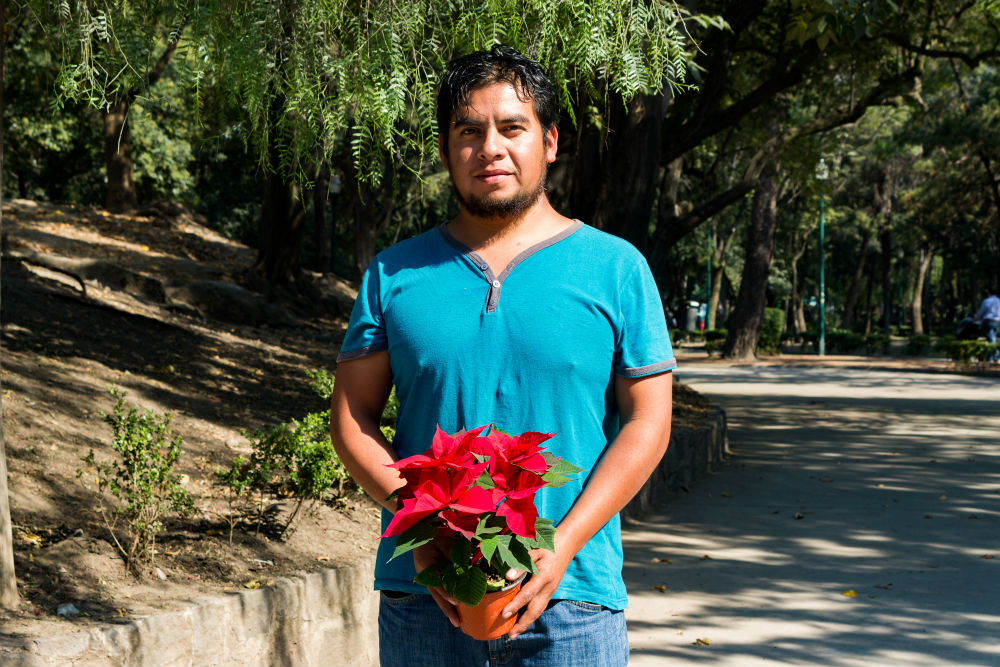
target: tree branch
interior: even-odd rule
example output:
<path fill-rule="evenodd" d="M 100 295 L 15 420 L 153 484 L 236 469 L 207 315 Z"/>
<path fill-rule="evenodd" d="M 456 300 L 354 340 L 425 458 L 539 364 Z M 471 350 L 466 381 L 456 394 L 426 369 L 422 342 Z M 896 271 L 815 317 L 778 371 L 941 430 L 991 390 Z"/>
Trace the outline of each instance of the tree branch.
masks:
<path fill-rule="evenodd" d="M 961 60 L 973 70 L 983 61 L 1000 58 L 1000 49 L 994 48 L 975 54 L 970 54 L 959 50 L 930 48 L 912 43 L 904 37 L 895 33 L 884 32 L 877 35 L 871 39 L 883 38 L 910 52 L 925 56 L 936 58 L 955 58 Z"/>

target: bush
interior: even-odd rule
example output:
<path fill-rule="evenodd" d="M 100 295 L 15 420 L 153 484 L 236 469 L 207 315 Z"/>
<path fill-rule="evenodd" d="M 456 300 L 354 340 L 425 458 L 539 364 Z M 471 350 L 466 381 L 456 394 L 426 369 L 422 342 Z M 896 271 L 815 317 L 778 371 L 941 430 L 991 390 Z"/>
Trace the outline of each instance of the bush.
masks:
<path fill-rule="evenodd" d="M 785 319 L 785 314 L 784 310 L 775 308 L 765 308 L 760 334 L 757 347 L 758 352 L 773 354 L 780 352 L 782 335 L 784 331 Z"/>
<path fill-rule="evenodd" d="M 945 353 L 952 361 L 964 365 L 968 365 L 974 362 L 983 363 L 987 362 L 994 351 L 998 346 L 985 341 L 975 340 L 958 340 L 952 339 L 943 343 L 942 347 Z"/>
<path fill-rule="evenodd" d="M 931 336 L 922 334 L 911 336 L 908 340 L 905 349 L 905 354 L 912 356 L 922 356 L 926 354 L 931 350 L 932 344 Z"/>
<path fill-rule="evenodd" d="M 182 453 L 182 440 L 179 436 L 171 438 L 169 413 L 161 416 L 149 411 L 141 414 L 134 408 L 125 409 L 125 392 L 112 385 L 107 390 L 117 400 L 112 413 L 100 413 L 105 422 L 111 427 L 113 438 L 111 445 L 120 458 L 109 462 L 97 462 L 93 449 L 81 460 L 97 472 L 99 512 L 117 548 L 132 571 L 138 573 L 142 564 L 152 565 L 155 558 L 155 537 L 163 530 L 162 517 L 172 511 L 186 516 L 193 510 L 193 503 L 189 494 L 181 487 L 180 476 L 172 471 Z M 106 491 L 119 501 L 113 508 L 106 506 Z M 119 522 L 123 523 L 124 535 L 120 540 L 117 529 Z M 82 476 L 84 470 L 78 470 L 78 476 Z"/>
<path fill-rule="evenodd" d="M 830 329 L 826 335 L 826 344 L 827 350 L 834 353 L 847 354 L 859 351 L 864 348 L 865 341 L 862 335 L 849 330 L 839 329 Z"/>
<path fill-rule="evenodd" d="M 269 494 L 277 493 L 295 499 L 295 507 L 284 525 L 279 526 L 279 538 L 292 530 L 301 509 L 307 502 L 310 508 L 320 501 L 336 486 L 338 495 L 343 494 L 345 483 L 351 482 L 351 477 L 336 452 L 330 439 L 329 409 L 310 413 L 301 419 L 278 425 L 266 431 L 258 430 L 248 437 L 252 450 L 249 458 L 237 457 L 232 461 L 230 467 L 216 472 L 219 479 L 227 488 L 230 512 L 227 516 L 231 542 L 234 529 L 242 515 L 251 511 L 256 514 L 257 531 L 262 524 L 268 510 L 265 506 Z M 308 371 L 313 391 L 328 404 L 335 385 L 335 377 L 324 370 Z M 381 419 L 380 430 L 390 442 L 395 434 L 395 424 L 399 405 L 393 387 Z"/>
<path fill-rule="evenodd" d="M 879 333 L 873 333 L 865 335 L 865 348 L 867 353 L 872 354 L 887 354 L 890 344 L 890 338 L 888 335 Z"/>

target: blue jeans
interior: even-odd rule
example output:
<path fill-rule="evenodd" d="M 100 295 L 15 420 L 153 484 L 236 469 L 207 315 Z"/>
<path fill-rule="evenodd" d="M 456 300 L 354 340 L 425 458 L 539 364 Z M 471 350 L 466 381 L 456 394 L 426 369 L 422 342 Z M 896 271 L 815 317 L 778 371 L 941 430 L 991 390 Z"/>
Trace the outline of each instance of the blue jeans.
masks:
<path fill-rule="evenodd" d="M 989 319 L 983 319 L 982 324 L 985 335 L 988 342 L 995 344 L 997 340 L 998 326 L 1000 326 L 1000 321 Z M 1000 356 L 1000 350 L 995 349 L 990 356 L 989 361 L 997 361 Z"/>
<path fill-rule="evenodd" d="M 414 594 L 395 599 L 381 594 L 379 620 L 380 664 L 384 667 L 404 667 L 539 666 L 624 667 L 628 662 L 629 651 L 624 612 L 588 603 L 554 599 L 527 631 L 512 641 L 506 634 L 497 640 L 483 641 L 475 640 L 453 627 L 429 595 Z"/>

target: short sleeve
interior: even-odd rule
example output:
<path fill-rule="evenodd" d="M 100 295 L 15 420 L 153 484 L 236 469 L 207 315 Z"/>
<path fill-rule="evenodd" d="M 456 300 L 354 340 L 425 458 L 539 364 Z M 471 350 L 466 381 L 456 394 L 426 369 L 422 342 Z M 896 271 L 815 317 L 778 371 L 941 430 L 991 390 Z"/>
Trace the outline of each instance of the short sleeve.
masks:
<path fill-rule="evenodd" d="M 359 358 L 387 349 L 388 345 L 382 312 L 379 266 L 377 258 L 368 267 L 363 277 L 337 361 L 341 362 Z"/>
<path fill-rule="evenodd" d="M 621 287 L 621 324 L 615 356 L 615 374 L 624 377 L 642 377 L 675 369 L 676 365 L 662 304 L 656 284 L 646 261 L 641 257 L 629 279 Z"/>

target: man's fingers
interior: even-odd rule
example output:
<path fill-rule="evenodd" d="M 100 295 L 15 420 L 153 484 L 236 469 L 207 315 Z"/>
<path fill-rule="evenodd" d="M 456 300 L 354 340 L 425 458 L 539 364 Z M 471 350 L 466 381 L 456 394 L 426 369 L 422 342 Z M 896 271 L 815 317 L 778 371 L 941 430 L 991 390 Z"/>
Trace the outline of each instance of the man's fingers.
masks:
<path fill-rule="evenodd" d="M 459 627 L 460 623 L 455 605 L 443 593 L 440 589 L 432 588 L 428 588 L 429 592 L 439 607 L 449 620 L 454 627 Z"/>
<path fill-rule="evenodd" d="M 547 604 L 541 601 L 540 598 L 535 598 L 526 606 L 524 611 L 508 634 L 510 639 L 514 639 L 530 627 L 546 608 Z"/>

